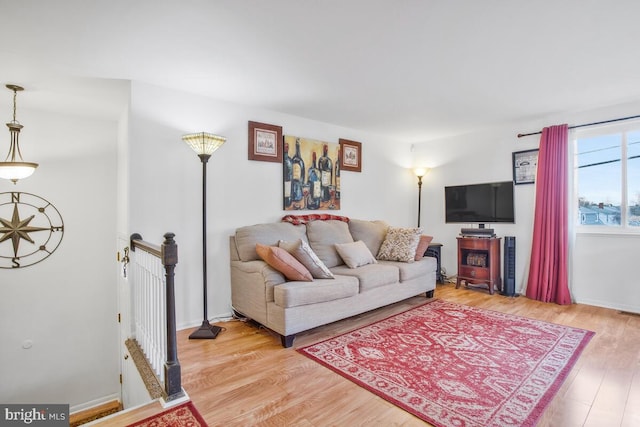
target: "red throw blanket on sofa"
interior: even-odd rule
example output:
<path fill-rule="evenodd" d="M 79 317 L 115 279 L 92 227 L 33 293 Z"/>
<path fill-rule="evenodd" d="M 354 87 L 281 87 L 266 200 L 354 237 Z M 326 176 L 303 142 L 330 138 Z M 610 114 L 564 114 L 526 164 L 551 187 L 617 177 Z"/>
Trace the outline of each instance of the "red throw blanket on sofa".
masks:
<path fill-rule="evenodd" d="M 349 223 L 349 218 L 345 216 L 341 216 L 329 214 L 307 214 L 305 215 L 286 215 L 282 218 L 281 222 L 289 222 L 295 225 L 305 224 L 312 221 L 321 220 L 337 220 Z"/>

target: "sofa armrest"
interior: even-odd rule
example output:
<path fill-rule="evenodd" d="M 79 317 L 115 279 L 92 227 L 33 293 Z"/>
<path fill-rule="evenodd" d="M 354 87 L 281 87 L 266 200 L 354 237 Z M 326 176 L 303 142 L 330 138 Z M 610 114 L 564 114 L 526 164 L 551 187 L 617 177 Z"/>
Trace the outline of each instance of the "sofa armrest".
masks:
<path fill-rule="evenodd" d="M 267 326 L 267 302 L 274 302 L 274 286 L 284 283 L 286 279 L 281 273 L 271 267 L 265 262 L 261 260 L 244 262 L 231 260 L 230 265 L 231 291 L 232 303 L 233 308 L 240 313 Z"/>

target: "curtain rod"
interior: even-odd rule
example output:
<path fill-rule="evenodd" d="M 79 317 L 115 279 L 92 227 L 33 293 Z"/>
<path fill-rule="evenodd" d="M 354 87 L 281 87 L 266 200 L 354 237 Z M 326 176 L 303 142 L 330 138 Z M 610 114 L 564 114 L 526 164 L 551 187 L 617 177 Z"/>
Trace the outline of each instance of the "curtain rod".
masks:
<path fill-rule="evenodd" d="M 610 123 L 620 121 L 630 120 L 631 119 L 640 118 L 640 115 L 634 115 L 636 116 L 631 116 L 620 118 L 603 121 L 584 124 L 579 125 L 569 126 L 568 129 L 572 129 L 596 125 Z M 517 136 L 519 138 L 527 136 L 535 135 L 543 133 L 540 131 L 536 132 L 522 134 L 519 133 Z"/>

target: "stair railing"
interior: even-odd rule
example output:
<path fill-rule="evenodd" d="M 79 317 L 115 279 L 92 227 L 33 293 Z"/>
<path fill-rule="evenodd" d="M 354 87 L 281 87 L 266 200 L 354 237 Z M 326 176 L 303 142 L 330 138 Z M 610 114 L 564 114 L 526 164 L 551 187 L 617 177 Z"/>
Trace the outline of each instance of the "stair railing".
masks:
<path fill-rule="evenodd" d="M 133 285 L 132 293 L 133 337 L 141 348 L 151 368 L 164 388 L 167 401 L 173 400 L 184 395 L 181 384 L 181 370 L 177 355 L 175 304 L 175 270 L 178 252 L 173 232 L 164 234 L 165 240 L 160 246 L 144 241 L 139 233 L 131 234 L 131 269 Z"/>

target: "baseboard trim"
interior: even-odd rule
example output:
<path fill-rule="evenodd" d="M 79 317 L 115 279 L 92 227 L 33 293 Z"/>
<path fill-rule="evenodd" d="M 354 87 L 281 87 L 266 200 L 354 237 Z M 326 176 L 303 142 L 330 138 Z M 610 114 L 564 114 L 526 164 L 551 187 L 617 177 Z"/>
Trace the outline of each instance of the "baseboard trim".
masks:
<path fill-rule="evenodd" d="M 160 404 L 161 404 L 164 409 L 170 408 L 177 405 L 191 400 L 189 396 L 184 389 L 183 387 L 182 389 L 182 393 L 183 393 L 181 397 L 168 401 L 167 401 L 163 398 L 158 399 Z"/>
<path fill-rule="evenodd" d="M 74 413 L 91 409 L 111 402 L 116 401 L 120 402 L 120 394 L 111 394 L 98 399 L 97 399 L 80 404 L 71 406 L 70 409 L 70 414 L 74 414 Z"/>
<path fill-rule="evenodd" d="M 608 301 L 604 301 L 586 298 L 582 298 L 578 295 L 575 299 L 575 302 L 581 304 L 595 306 L 597 307 L 611 309 L 623 312 L 634 313 L 640 313 L 640 306 L 637 306 L 625 304 L 613 303 Z"/>
<path fill-rule="evenodd" d="M 226 322 L 234 320 L 232 311 L 227 313 L 224 313 L 214 317 L 208 319 L 210 323 Z M 202 323 L 202 319 L 198 320 L 195 320 L 177 324 L 177 329 L 178 331 L 182 330 L 189 329 L 200 326 Z"/>

